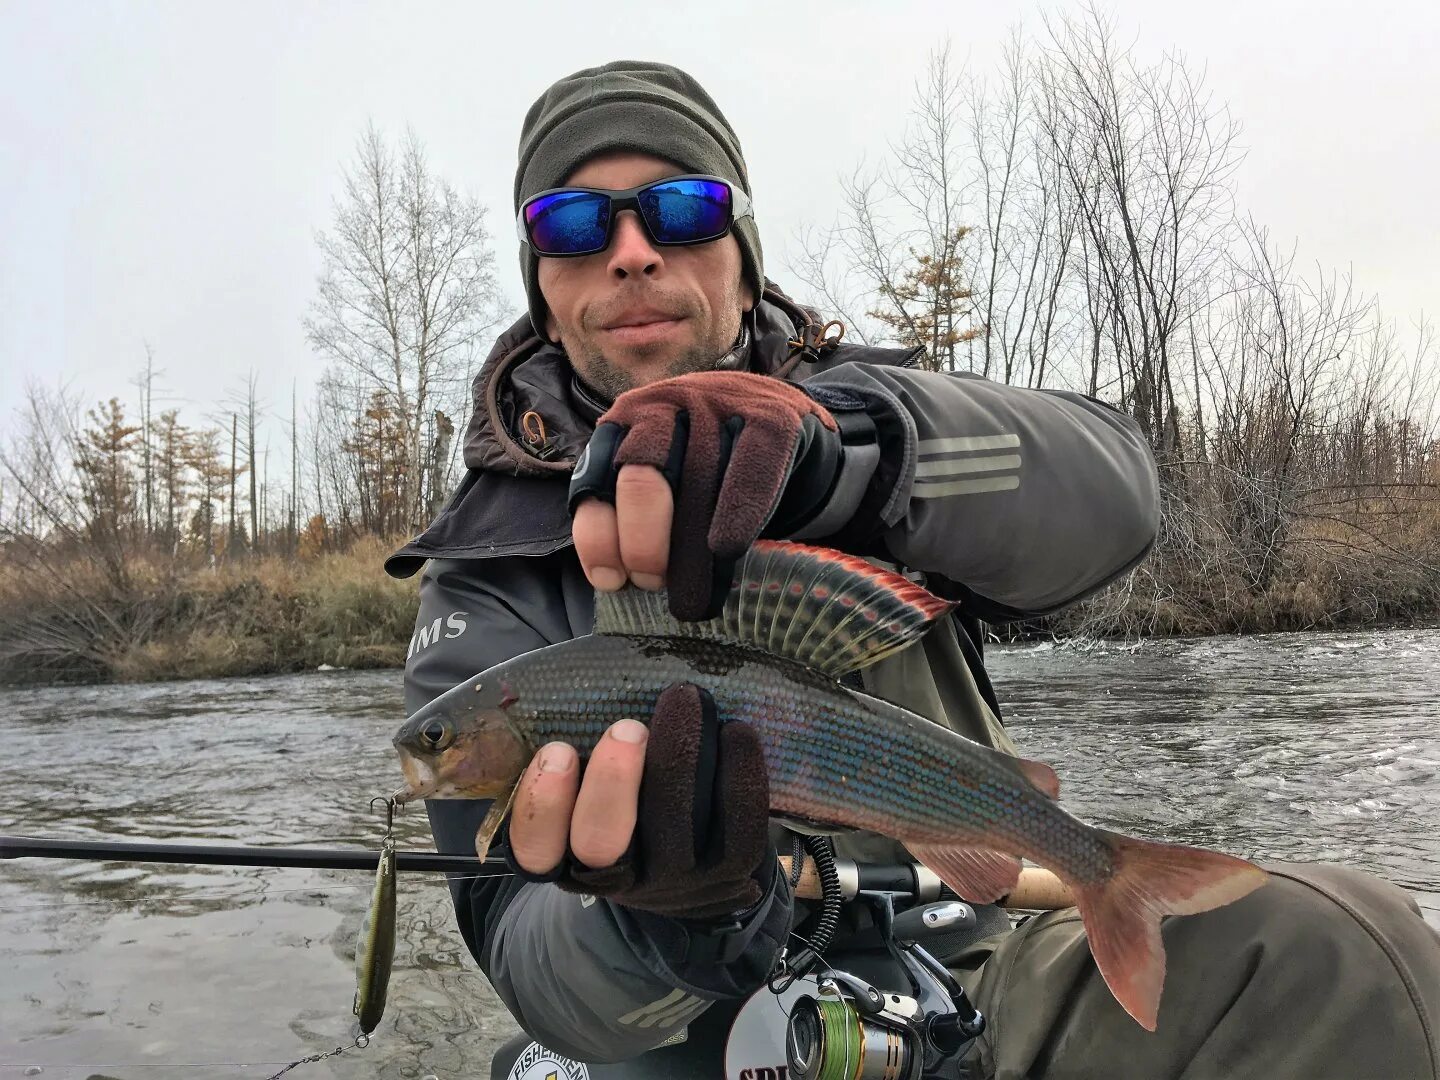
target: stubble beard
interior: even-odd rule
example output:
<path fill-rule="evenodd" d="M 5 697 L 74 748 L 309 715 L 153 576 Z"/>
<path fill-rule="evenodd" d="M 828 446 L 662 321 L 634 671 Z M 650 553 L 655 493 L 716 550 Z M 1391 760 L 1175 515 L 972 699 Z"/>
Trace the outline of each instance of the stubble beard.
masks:
<path fill-rule="evenodd" d="M 648 367 L 643 375 L 630 368 L 615 363 L 597 349 L 578 361 L 571 353 L 571 362 L 587 385 L 611 402 L 628 390 L 662 379 L 714 369 L 720 358 L 729 350 L 730 341 L 693 346 L 664 365 L 658 374 Z"/>
<path fill-rule="evenodd" d="M 624 392 L 661 379 L 714 369 L 721 358 L 730 351 L 740 332 L 741 318 L 740 290 L 737 284 L 723 309 L 728 317 L 715 318 L 700 339 L 663 365 L 657 374 L 654 367 L 654 358 L 640 354 L 637 358 L 644 366 L 644 372 L 636 372 L 634 360 L 627 364 L 613 360 L 588 336 L 576 342 L 562 328 L 560 332 L 561 344 L 579 376 L 593 390 L 612 402 Z M 688 314 L 693 320 L 698 315 Z"/>

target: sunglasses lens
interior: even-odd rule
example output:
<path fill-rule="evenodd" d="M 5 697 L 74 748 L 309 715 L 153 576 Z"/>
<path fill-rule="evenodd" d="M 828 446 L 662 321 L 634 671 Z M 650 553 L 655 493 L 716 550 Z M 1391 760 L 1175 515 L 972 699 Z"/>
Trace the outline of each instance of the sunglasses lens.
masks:
<path fill-rule="evenodd" d="M 558 192 L 535 199 L 524 207 L 524 216 L 528 234 L 537 253 L 559 255 L 595 252 L 605 247 L 611 203 L 607 195 L 585 192 Z"/>
<path fill-rule="evenodd" d="M 642 212 L 657 242 L 664 244 L 681 244 L 717 238 L 725 233 L 731 221 L 731 191 L 725 183 L 707 180 L 686 179 L 655 184 L 639 194 Z"/>

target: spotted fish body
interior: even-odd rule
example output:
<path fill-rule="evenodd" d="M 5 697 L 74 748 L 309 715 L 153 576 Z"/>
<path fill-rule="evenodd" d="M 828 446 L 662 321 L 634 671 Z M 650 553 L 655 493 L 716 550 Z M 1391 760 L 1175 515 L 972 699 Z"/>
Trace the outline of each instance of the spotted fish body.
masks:
<path fill-rule="evenodd" d="M 841 676 L 911 643 L 952 606 L 905 579 L 840 554 L 791 543 L 759 543 L 741 564 L 723 614 L 708 622 L 680 624 L 669 617 L 664 594 L 631 590 L 597 596 L 596 633 L 513 658 L 466 681 L 410 717 L 395 739 L 409 783 L 407 798 L 496 798 L 478 844 L 486 846 L 533 751 L 550 741 L 568 741 L 586 759 L 607 727 L 621 718 L 647 719 L 667 685 L 689 682 L 711 693 L 722 721 L 747 721 L 758 731 L 767 761 L 771 813 L 834 827 L 860 829 L 894 837 L 962 896 L 978 903 L 996 900 L 1013 888 L 1023 858 L 1049 868 L 1074 889 L 1098 965 L 1120 1002 L 1145 1026 L 1154 1029 L 1163 973 L 1159 917 L 1220 907 L 1264 882 L 1263 871 L 1230 856 L 1129 838 L 1088 826 L 1059 807 L 1057 777 L 1047 765 L 1003 754 L 840 682 Z"/>
<path fill-rule="evenodd" d="M 756 726 L 765 753 L 772 811 L 779 815 L 902 838 L 907 843 L 953 844 L 958 835 L 1005 837 L 995 848 L 1050 865 L 1060 862 L 1080 880 L 1097 880 L 1109 871 L 1110 847 L 1029 781 L 1019 760 L 974 742 L 899 707 L 760 651 L 695 639 L 591 635 L 537 651 L 498 666 L 475 681 L 479 697 L 492 679 L 497 693 L 515 698 L 506 710 L 512 724 L 531 748 L 561 740 L 576 747 L 584 761 L 608 726 L 625 717 L 648 718 L 662 690 L 672 683 L 689 682 L 711 693 L 722 721 L 743 720 Z"/>

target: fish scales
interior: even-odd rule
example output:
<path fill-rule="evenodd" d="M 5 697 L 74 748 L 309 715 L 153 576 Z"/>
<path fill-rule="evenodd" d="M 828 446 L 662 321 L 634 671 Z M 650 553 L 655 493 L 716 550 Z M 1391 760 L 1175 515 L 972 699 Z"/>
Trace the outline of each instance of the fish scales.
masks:
<path fill-rule="evenodd" d="M 1090 830 L 1028 784 L 1006 757 L 882 700 L 850 691 L 801 667 L 752 650 L 705 641 L 597 635 L 570 641 L 514 660 L 492 671 L 515 698 L 509 715 L 535 749 L 549 741 L 567 741 L 586 758 L 609 725 L 622 718 L 648 719 L 664 686 L 690 681 L 713 695 L 723 720 L 744 720 L 757 726 L 765 753 L 773 806 L 779 813 L 921 841 L 953 842 L 958 831 L 979 836 L 1002 835 L 1021 856 L 1053 862 L 1059 859 L 1078 877 L 1093 881 L 1109 872 L 1109 850 Z"/>

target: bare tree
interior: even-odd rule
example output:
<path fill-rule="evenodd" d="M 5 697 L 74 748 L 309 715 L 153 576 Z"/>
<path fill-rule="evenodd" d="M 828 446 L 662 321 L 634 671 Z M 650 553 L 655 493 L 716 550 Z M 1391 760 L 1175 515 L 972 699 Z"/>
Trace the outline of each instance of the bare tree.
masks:
<path fill-rule="evenodd" d="M 258 553 L 261 549 L 263 534 L 259 448 L 260 428 L 266 405 L 259 392 L 259 379 L 257 373 L 251 369 L 240 386 L 234 387 L 228 392 L 226 402 L 231 411 L 232 429 L 232 467 L 235 479 L 248 473 L 248 503 L 249 533 L 245 544 L 251 552 Z M 237 532 L 235 526 L 238 513 L 237 501 L 232 479 L 231 502 L 231 540 L 226 552 L 239 552 L 243 529 Z M 243 451 L 243 464 L 237 458 L 237 450 Z"/>
<path fill-rule="evenodd" d="M 1035 60 L 1027 54 L 1027 44 L 1017 29 L 1003 48 L 993 86 L 979 81 L 971 87 L 967 123 L 975 174 L 974 291 L 981 328 L 981 374 L 1007 383 L 1021 381 L 1036 387 L 1045 385 L 1056 358 L 1065 352 L 1070 312 L 1065 307 L 1076 218 L 1073 201 L 1065 198 L 1060 178 L 1045 147 L 1030 86 L 1035 79 Z"/>
<path fill-rule="evenodd" d="M 808 290 L 808 301 L 827 315 L 840 319 L 846 327 L 846 339 L 868 345 L 879 341 L 884 331 L 874 326 L 866 310 L 869 298 L 856 295 L 852 269 L 843 262 L 841 228 L 838 223 L 828 228 L 802 226 L 795 232 L 794 243 L 799 251 L 786 262 L 791 275 Z"/>
<path fill-rule="evenodd" d="M 213 567 L 216 553 L 216 503 L 225 501 L 227 485 L 233 492 L 233 471 L 224 464 L 221 442 L 222 432 L 215 428 L 207 428 L 193 433 L 186 449 L 187 464 L 196 480 L 197 507 L 192 523 L 191 532 L 204 552 L 206 565 Z"/>
<path fill-rule="evenodd" d="M 416 136 L 409 132 L 396 155 L 372 126 L 360 140 L 355 160 L 344 176 L 344 195 L 337 205 L 332 230 L 317 238 L 325 264 L 306 327 L 313 346 L 336 364 L 343 377 L 354 382 L 366 403 L 374 392 L 383 394 L 393 409 L 407 466 L 397 474 L 403 487 L 395 496 L 407 528 L 419 525 L 431 500 L 426 481 L 435 474 L 427 466 L 432 450 L 424 440 L 429 419 L 437 407 L 456 413 L 462 406 L 476 343 L 499 322 L 499 301 L 484 207 L 434 175 Z"/>
<path fill-rule="evenodd" d="M 964 205 L 968 180 L 962 166 L 962 139 L 957 119 L 962 99 L 962 78 L 952 62 L 948 43 L 931 54 L 924 79 L 917 83 L 908 131 L 891 150 L 891 161 L 877 168 L 858 167 L 841 181 L 844 209 L 835 225 L 827 229 L 805 228 L 796 235 L 797 254 L 788 267 L 827 311 L 842 318 L 854 337 L 867 342 L 888 339 L 907 346 L 923 346 L 925 365 L 942 371 L 971 366 L 967 343 L 981 332 L 973 325 L 970 275 L 963 262 L 968 228 Z"/>
<path fill-rule="evenodd" d="M 298 401 L 295 381 L 292 380 L 292 408 L 290 422 L 291 448 L 291 483 L 287 511 L 287 551 L 293 557 L 298 551 L 299 503 L 301 493 L 300 484 L 300 464 L 298 410 Z"/>
<path fill-rule="evenodd" d="M 1118 41 L 1115 24 L 1091 5 L 1078 14 L 1046 19 L 1050 41 L 1037 68 L 1041 124 L 1050 154 L 1076 212 L 1096 368 L 1103 350 L 1117 357 L 1119 392 L 1158 450 L 1172 456 L 1180 455 L 1179 441 L 1187 322 L 1204 300 L 1203 284 L 1222 261 L 1233 216 L 1233 173 L 1240 160 L 1237 124 L 1211 102 L 1200 81 L 1178 56 L 1167 55 L 1157 64 L 1143 65 Z M 1098 370 L 1092 370 L 1091 383 L 1099 384 Z"/>
<path fill-rule="evenodd" d="M 236 482 L 241 472 L 237 465 L 237 446 L 238 414 L 231 412 L 231 447 L 229 475 L 229 525 L 226 549 L 227 557 L 232 557 L 238 549 Z"/>
<path fill-rule="evenodd" d="M 154 381 L 155 377 L 153 349 L 145 342 L 146 365 L 133 381 L 139 392 L 140 400 L 141 450 L 142 462 L 142 484 L 145 528 L 148 533 L 154 530 L 154 474 L 152 466 L 153 400 Z"/>

